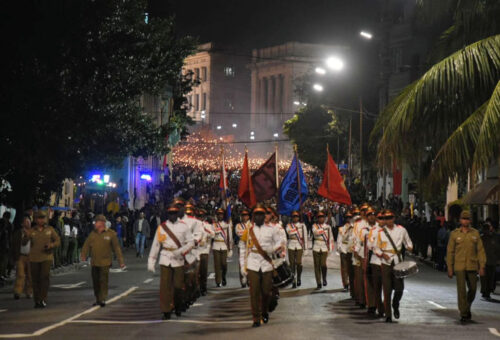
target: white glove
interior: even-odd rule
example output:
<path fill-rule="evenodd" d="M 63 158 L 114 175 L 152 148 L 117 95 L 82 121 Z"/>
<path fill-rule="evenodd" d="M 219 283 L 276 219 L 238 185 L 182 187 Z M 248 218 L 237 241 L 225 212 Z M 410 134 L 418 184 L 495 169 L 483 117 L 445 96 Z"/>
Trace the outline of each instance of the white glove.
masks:
<path fill-rule="evenodd" d="M 155 273 L 155 264 L 152 262 L 148 262 L 148 271 L 153 272 L 151 273 Z"/>
<path fill-rule="evenodd" d="M 231 250 L 229 250 L 227 255 L 230 259 L 233 255 L 233 251 Z"/>
<path fill-rule="evenodd" d="M 173 256 L 178 257 L 182 255 L 182 253 L 180 249 L 175 249 L 177 250 L 172 251 Z"/>
<path fill-rule="evenodd" d="M 241 267 L 241 271 L 240 269 L 241 274 L 245 279 L 246 282 L 247 273 L 247 270 L 243 267 Z"/>
<path fill-rule="evenodd" d="M 247 284 L 247 276 L 245 275 L 244 274 L 241 280 L 242 284 L 245 285 Z"/>

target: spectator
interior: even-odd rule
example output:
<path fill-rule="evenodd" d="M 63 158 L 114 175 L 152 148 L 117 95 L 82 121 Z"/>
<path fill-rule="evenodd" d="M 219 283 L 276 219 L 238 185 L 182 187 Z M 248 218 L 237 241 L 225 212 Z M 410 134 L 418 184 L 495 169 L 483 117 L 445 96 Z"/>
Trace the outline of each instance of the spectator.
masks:
<path fill-rule="evenodd" d="M 12 230 L 12 226 L 10 222 L 11 213 L 9 211 L 4 212 L 1 220 L 0 221 L 0 282 L 3 283 L 7 278 L 7 268 L 9 260 L 9 253 L 11 241 Z"/>
<path fill-rule="evenodd" d="M 483 233 L 481 237 L 485 250 L 486 254 L 486 258 L 485 275 L 480 277 L 481 285 L 481 293 L 483 298 L 490 300 L 490 294 L 495 291 L 496 275 L 496 267 L 497 263 L 500 259 L 500 235 L 496 231 L 496 229 L 491 222 L 486 222 L 483 227 Z"/>
<path fill-rule="evenodd" d="M 116 218 L 115 223 L 114 229 L 117 235 L 118 242 L 121 248 L 123 249 L 124 245 L 124 230 L 122 222 L 122 218 L 119 214 Z"/>
<path fill-rule="evenodd" d="M 135 221 L 133 229 L 135 237 L 136 251 L 136 256 L 142 258 L 144 254 L 144 250 L 146 241 L 146 237 L 150 235 L 150 227 L 148 222 L 145 218 L 144 212 L 141 212 L 138 219 Z"/>
<path fill-rule="evenodd" d="M 446 271 L 446 262 L 445 264 L 446 248 L 448 243 L 449 233 L 447 229 L 445 224 L 442 224 L 437 233 L 437 269 L 440 271 Z"/>
<path fill-rule="evenodd" d="M 30 240 L 24 245 L 22 245 L 22 238 L 30 232 L 31 226 L 31 221 L 28 215 L 22 218 L 21 228 L 17 228 L 13 234 L 12 251 L 12 257 L 16 264 L 16 278 L 14 286 L 14 298 L 19 300 L 21 294 L 25 294 L 27 298 L 31 298 L 33 293 L 29 259 L 30 245 Z"/>

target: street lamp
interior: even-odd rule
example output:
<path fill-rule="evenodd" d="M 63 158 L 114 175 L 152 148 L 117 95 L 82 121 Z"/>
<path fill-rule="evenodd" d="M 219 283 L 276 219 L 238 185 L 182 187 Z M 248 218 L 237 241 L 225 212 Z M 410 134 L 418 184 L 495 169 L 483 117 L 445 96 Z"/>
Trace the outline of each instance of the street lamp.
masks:
<path fill-rule="evenodd" d="M 274 138 L 278 138 L 279 136 L 279 134 L 278 133 L 274 133 L 273 136 Z"/>
<path fill-rule="evenodd" d="M 216 130 L 221 130 L 222 128 L 221 124 L 220 126 L 219 124 L 216 128 L 218 129 Z"/>
<path fill-rule="evenodd" d="M 300 103 L 299 101 L 294 101 L 293 104 L 297 106 L 301 104 Z"/>
<path fill-rule="evenodd" d="M 233 128 L 237 128 L 237 124 L 235 123 L 233 123 L 232 126 Z"/>
<path fill-rule="evenodd" d="M 361 36 L 364 38 L 369 40 L 373 38 L 373 35 L 370 33 L 365 31 L 361 31 L 360 33 L 360 37 Z"/>
<path fill-rule="evenodd" d="M 314 90 L 318 92 L 322 92 L 324 88 L 323 87 L 321 84 L 314 84 L 313 87 Z"/>
<path fill-rule="evenodd" d="M 334 71 L 341 71 L 344 67 L 344 63 L 340 58 L 336 57 L 329 57 L 326 61 L 326 63 L 327 67 Z"/>
<path fill-rule="evenodd" d="M 326 74 L 326 70 L 324 68 L 320 67 L 316 67 L 315 70 L 316 73 L 321 75 L 325 75 Z"/>

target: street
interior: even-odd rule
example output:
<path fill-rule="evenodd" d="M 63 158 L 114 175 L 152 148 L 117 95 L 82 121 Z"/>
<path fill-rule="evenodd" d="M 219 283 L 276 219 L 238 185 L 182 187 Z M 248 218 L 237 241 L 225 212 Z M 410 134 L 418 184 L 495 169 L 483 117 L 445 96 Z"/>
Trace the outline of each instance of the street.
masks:
<path fill-rule="evenodd" d="M 366 316 L 366 311 L 358 309 L 342 290 L 337 256 L 332 254 L 329 262 L 328 287 L 316 292 L 310 254 L 305 258 L 302 285 L 299 289 L 282 289 L 278 309 L 271 314 L 270 323 L 252 330 L 248 291 L 239 287 L 236 253 L 229 264 L 228 285 L 223 288 L 214 288 L 213 273 L 209 277 L 209 295 L 200 298 L 181 318 L 174 317 L 171 321 L 162 321 L 158 298 L 159 270 L 153 275 L 146 271 L 146 258 L 138 260 L 132 250 L 126 250 L 125 255 L 127 271 L 111 270 L 108 305 L 103 308 L 91 306 L 94 301 L 89 268 L 52 276 L 47 309 L 33 309 L 33 301 L 25 298 L 16 301 L 12 297 L 11 287 L 4 287 L 0 292 L 0 338 L 81 339 L 91 338 L 122 339 L 162 339 L 166 338 L 227 339 L 303 339 L 307 338 L 356 339 L 385 339 L 396 336 L 400 339 L 470 339 L 492 339 L 500 337 L 500 294 L 493 295 L 497 302 L 482 301 L 479 292 L 473 305 L 473 322 L 464 326 L 459 324 L 456 303 L 455 281 L 423 264 L 418 275 L 406 280 L 401 307 L 401 318 L 392 324 L 385 324 L 382 319 L 374 319 Z M 213 266 L 210 262 L 209 272 L 213 272 Z"/>

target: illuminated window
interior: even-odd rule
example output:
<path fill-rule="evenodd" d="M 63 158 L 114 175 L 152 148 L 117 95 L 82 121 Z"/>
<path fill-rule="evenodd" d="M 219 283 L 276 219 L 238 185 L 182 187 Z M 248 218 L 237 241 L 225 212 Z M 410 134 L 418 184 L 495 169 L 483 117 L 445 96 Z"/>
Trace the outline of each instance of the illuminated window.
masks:
<path fill-rule="evenodd" d="M 235 68 L 232 66 L 227 66 L 225 67 L 224 68 L 224 73 L 226 77 L 235 77 Z"/>

